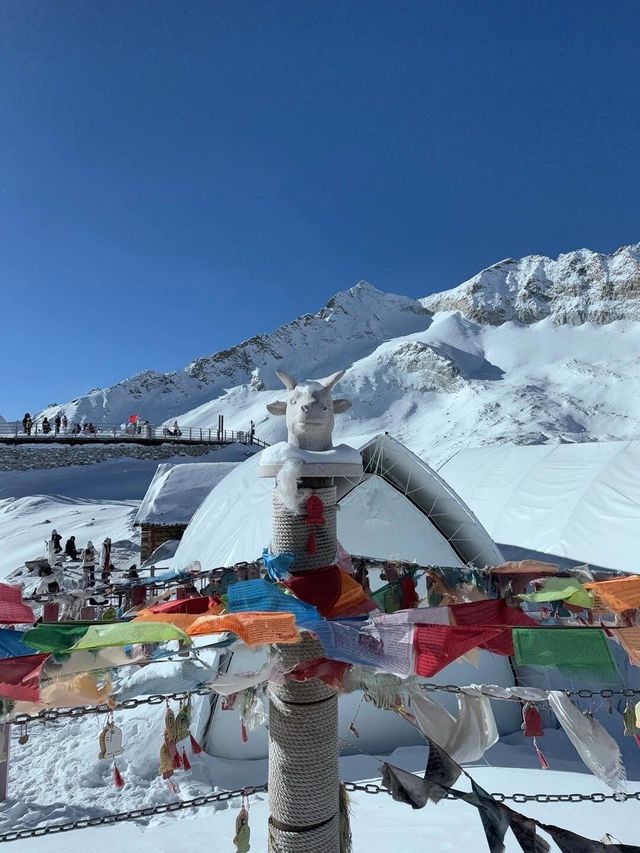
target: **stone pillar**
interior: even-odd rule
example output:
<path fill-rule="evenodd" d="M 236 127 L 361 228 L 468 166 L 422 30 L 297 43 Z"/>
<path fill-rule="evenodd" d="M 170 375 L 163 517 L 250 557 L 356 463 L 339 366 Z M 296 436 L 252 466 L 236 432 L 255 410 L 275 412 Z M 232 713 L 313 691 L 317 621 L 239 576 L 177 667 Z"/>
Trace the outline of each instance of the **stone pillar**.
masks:
<path fill-rule="evenodd" d="M 270 685 L 269 720 L 269 786 L 270 822 L 269 833 L 271 853 L 340 853 L 338 715 L 337 694 L 317 678 L 303 683 L 292 681 Z M 336 551 L 336 489 L 331 479 L 302 480 L 301 487 L 307 489 L 312 481 L 315 487 L 311 492 L 323 501 L 325 524 L 314 529 L 316 540 L 316 551 L 312 556 L 305 551 L 310 530 L 305 522 L 304 501 L 299 515 L 285 508 L 274 491 L 272 552 L 276 553 L 289 552 L 296 556 L 291 573 L 300 574 L 333 564 Z M 301 661 L 325 656 L 322 645 L 307 633 L 302 643 L 275 647 L 274 653 L 286 669 Z"/>

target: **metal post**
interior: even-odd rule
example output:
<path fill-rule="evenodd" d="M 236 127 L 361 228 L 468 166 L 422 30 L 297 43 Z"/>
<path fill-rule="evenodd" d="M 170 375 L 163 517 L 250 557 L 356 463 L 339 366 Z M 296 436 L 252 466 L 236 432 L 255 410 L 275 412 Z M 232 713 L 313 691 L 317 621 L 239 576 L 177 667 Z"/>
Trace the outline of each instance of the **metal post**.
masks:
<path fill-rule="evenodd" d="M 4 723 L 0 725 L 0 802 L 6 802 L 8 795 L 9 756 L 11 723 Z"/>

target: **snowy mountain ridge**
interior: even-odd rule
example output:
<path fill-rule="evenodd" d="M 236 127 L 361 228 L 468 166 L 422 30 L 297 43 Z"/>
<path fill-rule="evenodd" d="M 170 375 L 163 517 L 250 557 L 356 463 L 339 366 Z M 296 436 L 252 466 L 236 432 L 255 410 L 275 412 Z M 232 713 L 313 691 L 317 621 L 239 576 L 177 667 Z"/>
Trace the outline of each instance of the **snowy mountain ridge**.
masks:
<path fill-rule="evenodd" d="M 494 325 L 511 320 L 530 323 L 549 317 L 556 323 L 577 325 L 586 322 L 602 324 L 625 319 L 640 320 L 640 243 L 619 248 L 609 256 L 584 249 L 561 255 L 556 259 L 535 255 L 516 260 L 507 259 L 490 266 L 456 288 L 431 295 L 421 300 L 422 304 L 431 311 L 458 310 L 477 322 Z"/>
<path fill-rule="evenodd" d="M 199 405 L 224 394 L 225 389 L 246 385 L 256 390 L 280 386 L 274 371 L 281 366 L 295 364 L 299 374 L 319 375 L 332 373 L 365 354 L 387 338 L 419 330 L 428 320 L 430 313 L 416 299 L 382 292 L 363 280 L 349 290 L 337 294 L 316 314 L 306 314 L 282 326 L 271 334 L 259 334 L 231 348 L 194 360 L 181 371 L 166 373 L 147 370 L 106 389 L 96 389 L 67 403 L 48 407 L 40 414 L 50 416 L 63 409 L 71 421 L 84 419 L 99 424 L 117 424 L 125 422 L 129 414 L 138 414 L 156 424 L 170 420 Z"/>
<path fill-rule="evenodd" d="M 640 296 L 640 243 L 606 256 L 583 250 L 560 256 L 557 260 L 536 256 L 496 264 L 453 290 L 416 300 L 382 292 L 365 282 L 334 296 L 318 314 L 303 316 L 269 334 L 258 335 L 230 349 L 194 361 L 183 370 L 165 375 L 149 371 L 109 388 L 92 392 L 63 407 L 71 420 L 85 417 L 99 423 L 121 423 L 134 411 L 154 423 L 179 419 L 181 426 L 208 427 L 223 413 L 227 429 L 245 429 L 253 419 L 258 436 L 272 442 L 285 438 L 284 420 L 268 415 L 264 406 L 282 394 L 275 372 L 280 366 L 298 377 L 321 376 L 346 367 L 339 393 L 353 399 L 353 409 L 337 420 L 337 438 L 348 439 L 388 430 L 433 464 L 441 463 L 460 447 L 497 442 L 522 443 L 640 438 Z"/>

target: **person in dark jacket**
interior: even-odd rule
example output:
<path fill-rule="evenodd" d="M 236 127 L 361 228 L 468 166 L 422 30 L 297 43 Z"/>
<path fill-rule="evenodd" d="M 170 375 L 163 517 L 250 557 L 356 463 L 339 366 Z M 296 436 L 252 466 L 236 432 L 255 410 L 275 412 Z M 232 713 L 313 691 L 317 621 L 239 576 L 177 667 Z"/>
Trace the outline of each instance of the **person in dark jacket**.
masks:
<path fill-rule="evenodd" d="M 23 430 L 27 435 L 31 435 L 32 423 L 32 419 L 31 414 L 27 412 L 24 416 L 22 422 L 23 426 Z"/>
<path fill-rule="evenodd" d="M 60 432 L 61 424 L 61 417 L 59 413 L 55 417 L 54 421 L 55 433 L 57 436 Z"/>
<path fill-rule="evenodd" d="M 55 553 L 62 553 L 61 539 L 62 539 L 61 535 L 57 533 L 56 529 L 52 529 L 51 539 L 54 545 L 54 549 Z"/>
<path fill-rule="evenodd" d="M 47 417 L 44 417 L 44 418 L 42 422 L 42 431 L 44 434 L 48 434 L 51 430 L 51 425 Z"/>
<path fill-rule="evenodd" d="M 75 560 L 78 558 L 78 551 L 75 542 L 75 536 L 70 536 L 65 545 L 65 551 L 66 555 L 70 557 L 70 559 Z"/>

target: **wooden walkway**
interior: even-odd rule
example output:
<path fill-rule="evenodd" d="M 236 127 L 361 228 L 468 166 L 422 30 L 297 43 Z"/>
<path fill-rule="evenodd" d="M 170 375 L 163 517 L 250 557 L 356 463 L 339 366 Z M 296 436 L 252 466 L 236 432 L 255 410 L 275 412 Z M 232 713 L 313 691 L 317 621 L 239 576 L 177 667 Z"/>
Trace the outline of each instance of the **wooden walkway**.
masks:
<path fill-rule="evenodd" d="M 4 429 L 0 428 L 0 445 L 22 446 L 59 445 L 84 446 L 93 445 L 128 444 L 155 446 L 166 444 L 181 445 L 227 445 L 237 443 L 266 447 L 267 443 L 256 437 L 251 438 L 249 432 L 223 430 L 203 428 L 187 428 L 182 430 L 181 435 L 175 436 L 165 427 L 142 426 L 139 432 L 126 431 L 119 427 L 99 427 L 96 433 L 82 433 L 72 434 L 69 430 L 56 434 L 53 429 L 47 433 L 33 429 L 30 435 L 12 428 L 8 429 L 3 425 Z"/>

